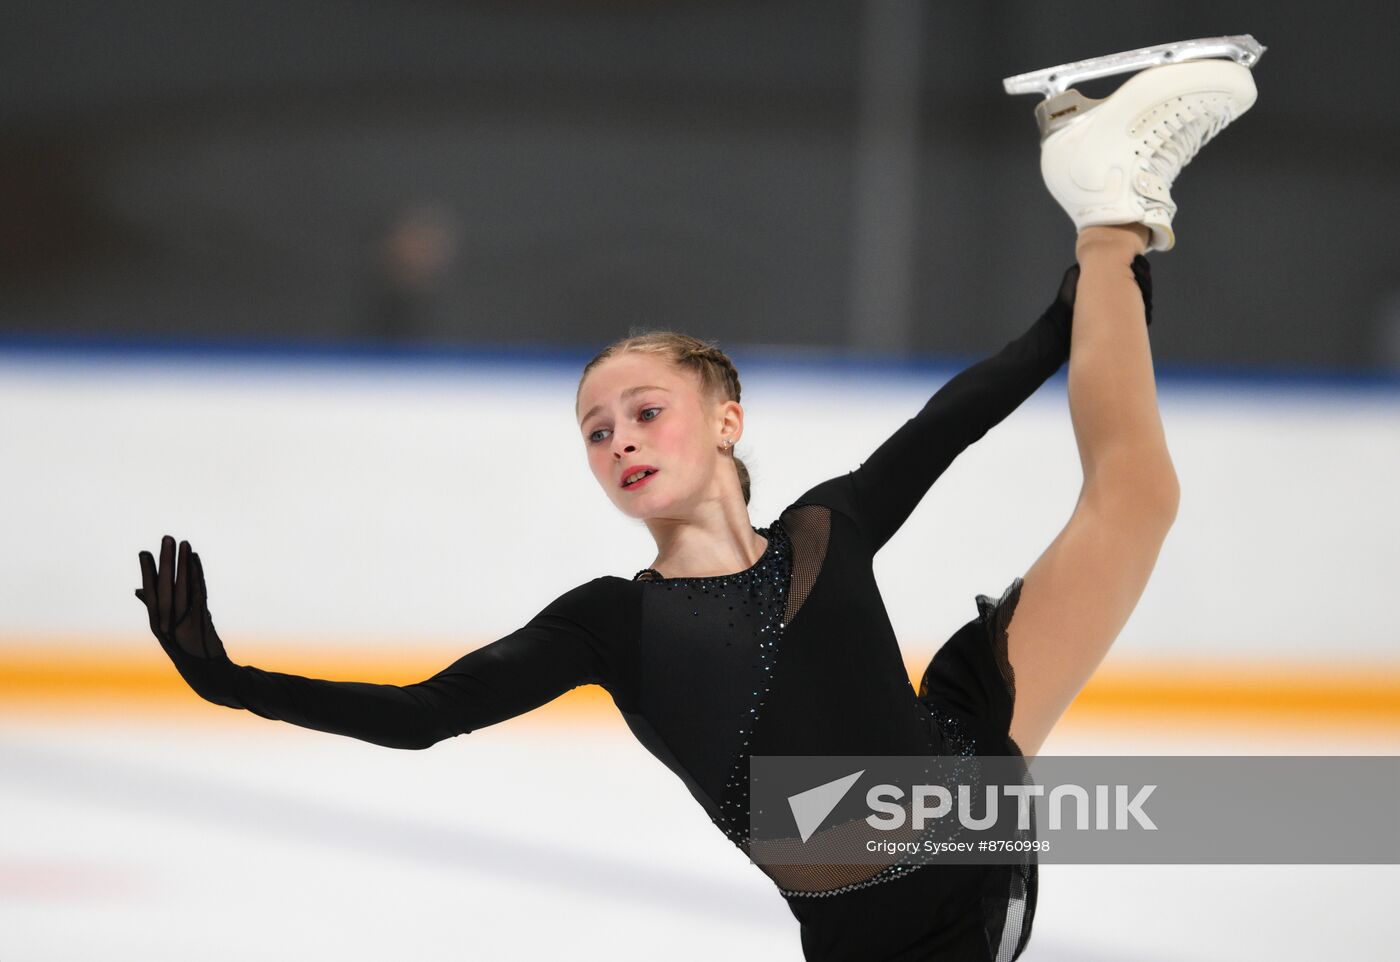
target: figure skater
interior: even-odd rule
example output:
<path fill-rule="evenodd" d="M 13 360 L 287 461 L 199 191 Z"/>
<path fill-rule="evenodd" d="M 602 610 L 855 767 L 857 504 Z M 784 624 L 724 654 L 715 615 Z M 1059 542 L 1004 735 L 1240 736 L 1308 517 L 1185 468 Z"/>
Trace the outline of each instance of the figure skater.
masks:
<path fill-rule="evenodd" d="M 1033 757 L 1118 635 L 1142 593 L 1177 510 L 1178 485 L 1157 408 L 1148 334 L 1152 299 L 1147 252 L 1172 249 L 1170 182 L 1203 142 L 1254 102 L 1250 70 L 1226 60 L 1202 59 L 1143 70 L 1101 102 L 1079 97 L 1070 116 L 1042 117 L 1042 166 L 1047 184 L 1077 225 L 1076 263 L 1065 272 L 1053 302 L 1025 332 L 948 381 L 854 470 L 815 483 L 764 528 L 749 522 L 749 475 L 735 451 L 745 426 L 738 373 L 713 344 L 674 332 L 648 332 L 609 344 L 582 371 L 575 412 L 589 467 L 609 499 L 625 516 L 643 521 L 656 541 L 655 558 L 630 578 L 603 574 L 560 595 L 519 629 L 460 658 L 424 681 L 404 686 L 307 678 L 234 663 L 214 629 L 200 554 L 164 536 L 158 565 L 147 550 L 138 555 L 150 627 L 181 676 L 203 699 L 273 719 L 400 749 L 421 749 L 525 713 L 582 684 L 603 685 L 637 738 L 680 778 L 717 827 L 748 853 L 748 762 L 751 755 L 989 755 Z M 1070 410 L 1084 481 L 1069 521 L 1036 561 L 997 598 L 976 596 L 977 613 L 936 652 L 914 691 L 873 575 L 872 561 L 958 454 L 1009 415 L 1067 360 Z M 1022 954 L 1031 932 L 1038 883 L 1034 858 L 1009 864 L 763 865 L 798 921 L 803 952 L 810 960 L 1010 960 Z"/>

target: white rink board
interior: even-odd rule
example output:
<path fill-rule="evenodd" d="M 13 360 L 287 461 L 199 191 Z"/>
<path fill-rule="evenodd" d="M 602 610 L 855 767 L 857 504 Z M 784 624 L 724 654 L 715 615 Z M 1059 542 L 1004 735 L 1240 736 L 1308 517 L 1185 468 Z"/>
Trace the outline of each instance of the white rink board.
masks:
<path fill-rule="evenodd" d="M 629 577 L 655 558 L 645 527 L 615 510 L 588 470 L 573 410 L 578 368 L 571 364 L 462 364 L 452 367 L 297 361 L 22 360 L 0 357 L 0 446 L 9 465 L 7 496 L 20 510 L 4 513 L 0 562 L 0 642 L 79 633 L 120 644 L 143 627 L 136 554 L 167 533 L 191 540 L 204 561 L 213 611 L 225 641 L 267 636 L 299 646 L 460 641 L 471 648 L 515 630 L 561 592 L 603 573 Z M 1400 654 L 1388 597 L 1400 568 L 1400 389 L 1291 389 L 1242 383 L 1207 387 L 1167 380 L 1159 397 L 1183 494 L 1180 512 L 1146 592 L 1115 646 L 1116 653 L 1367 658 Z M 912 659 L 924 658 L 975 612 L 975 593 L 997 594 L 1031 564 L 1067 520 L 1078 493 L 1080 474 L 1062 373 L 954 463 L 875 561 L 893 625 Z M 746 430 L 738 449 L 754 478 L 753 524 L 763 526 L 810 485 L 855 467 L 953 372 L 834 375 L 822 368 L 766 362 L 744 366 Z"/>

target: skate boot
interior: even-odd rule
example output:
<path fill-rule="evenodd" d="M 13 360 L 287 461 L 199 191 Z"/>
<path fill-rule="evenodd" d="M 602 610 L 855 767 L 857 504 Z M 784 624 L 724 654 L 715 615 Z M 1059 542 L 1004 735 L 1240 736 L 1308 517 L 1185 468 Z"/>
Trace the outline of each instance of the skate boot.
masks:
<path fill-rule="evenodd" d="M 1008 92 L 1043 91 L 1050 95 L 1035 108 L 1041 135 L 1041 169 L 1046 186 L 1079 229 L 1097 225 L 1143 223 L 1153 235 L 1147 250 L 1170 251 L 1176 243 L 1172 223 L 1177 207 L 1169 191 L 1179 173 L 1208 141 L 1255 103 L 1257 93 L 1249 67 L 1265 49 L 1246 36 L 1172 44 L 1065 65 L 1005 80 Z M 1076 80 L 1130 71 L 1146 63 L 1158 63 L 1136 74 L 1105 99 L 1092 99 L 1064 86 Z M 1210 59 L 1223 53 L 1236 60 Z"/>

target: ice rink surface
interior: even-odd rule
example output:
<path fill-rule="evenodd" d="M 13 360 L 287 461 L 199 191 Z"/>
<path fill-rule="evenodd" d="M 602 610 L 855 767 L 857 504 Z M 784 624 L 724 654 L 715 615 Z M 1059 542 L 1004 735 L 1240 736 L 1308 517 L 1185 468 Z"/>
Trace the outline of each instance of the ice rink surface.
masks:
<path fill-rule="evenodd" d="M 679 781 L 634 741 L 621 722 L 566 725 L 526 717 L 453 739 L 422 752 L 391 750 L 207 705 L 139 717 L 62 719 L 52 714 L 0 714 L 0 962 L 88 962 L 92 960 L 515 960 L 554 959 L 801 960 L 796 922 L 770 882 L 718 833 Z M 1400 890 L 1400 866 L 1050 865 L 1041 866 L 1041 893 L 1028 962 L 1298 959 L 1388 957 L 1394 894 Z M 1205 730 L 1170 740 L 1098 729 L 1060 729 L 1046 746 L 1045 754 L 1397 754 L 1400 735 L 1340 741 L 1332 735 L 1251 737 Z"/>

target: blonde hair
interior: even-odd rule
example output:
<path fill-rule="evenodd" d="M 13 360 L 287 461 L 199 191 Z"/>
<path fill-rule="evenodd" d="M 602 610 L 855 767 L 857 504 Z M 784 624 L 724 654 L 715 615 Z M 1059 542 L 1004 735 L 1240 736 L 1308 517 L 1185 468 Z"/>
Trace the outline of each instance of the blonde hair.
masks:
<path fill-rule="evenodd" d="M 606 359 L 625 353 L 644 353 L 667 360 L 684 370 L 691 370 L 698 374 L 703 395 L 716 401 L 740 401 L 741 387 L 737 370 L 728 356 L 713 344 L 683 333 L 667 330 L 638 332 L 635 327 L 625 336 L 604 347 L 584 368 L 580 378 L 579 389 L 591 370 Z M 736 468 L 745 505 L 750 501 L 751 484 L 749 470 L 730 446 L 729 452 Z"/>

